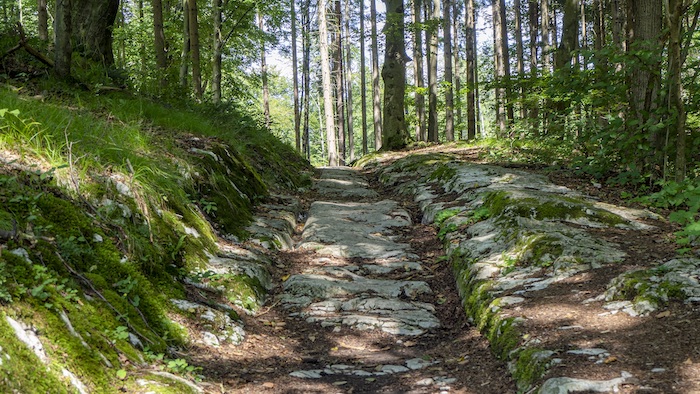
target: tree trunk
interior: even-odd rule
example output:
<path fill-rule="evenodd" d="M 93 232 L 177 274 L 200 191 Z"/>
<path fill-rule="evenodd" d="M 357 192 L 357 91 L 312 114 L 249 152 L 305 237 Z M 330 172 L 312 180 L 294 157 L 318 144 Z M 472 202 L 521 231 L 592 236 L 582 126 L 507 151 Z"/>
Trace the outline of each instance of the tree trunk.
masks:
<path fill-rule="evenodd" d="M 189 0 L 189 18 L 190 46 L 190 52 L 192 63 L 192 82 L 195 95 L 198 100 L 201 100 L 203 95 L 202 88 L 200 58 L 199 32 L 197 0 Z"/>
<path fill-rule="evenodd" d="M 452 6 L 449 0 L 443 0 L 443 28 L 444 46 L 443 46 L 445 78 L 445 137 L 447 141 L 454 141 L 454 112 L 453 79 L 452 54 L 452 26 L 451 28 L 452 20 L 451 14 Z"/>
<path fill-rule="evenodd" d="M 187 80 L 190 58 L 190 30 L 189 15 L 190 17 L 189 8 L 189 0 L 182 0 L 183 20 L 183 44 L 181 54 L 181 62 L 179 76 L 180 84 L 182 88 L 187 88 Z"/>
<path fill-rule="evenodd" d="M 107 66 L 112 66 L 114 62 L 112 43 L 112 28 L 116 19 L 119 7 L 119 0 L 84 0 L 80 1 L 72 1 L 71 8 L 72 13 L 71 17 L 73 50 L 81 53 L 86 57 L 94 61 L 99 62 Z"/>
<path fill-rule="evenodd" d="M 423 29 L 419 28 L 421 21 L 422 0 L 413 0 L 413 20 L 414 46 L 413 50 L 415 83 L 416 87 L 415 98 L 415 104 L 417 120 L 415 130 L 415 137 L 416 141 L 426 141 L 425 95 L 423 93 L 425 86 L 425 82 L 423 72 L 423 46 L 422 33 Z"/>
<path fill-rule="evenodd" d="M 507 35 L 505 15 L 505 0 L 493 0 L 493 7 L 494 46 L 495 78 L 498 85 L 495 90 L 496 103 L 497 107 L 496 115 L 501 137 L 506 136 L 508 132 L 508 120 L 512 120 L 510 98 L 508 94 L 509 76 L 510 72 L 509 68 Z M 506 108 L 510 109 L 507 115 Z"/>
<path fill-rule="evenodd" d="M 214 18 L 213 35 L 213 50 L 212 73 L 212 101 L 216 104 L 220 103 L 222 99 L 222 90 L 221 86 L 222 76 L 222 50 L 223 46 L 221 28 L 222 30 L 222 0 L 214 0 L 212 13 Z"/>
<path fill-rule="evenodd" d="M 363 155 L 368 155 L 367 116 L 366 77 L 365 34 L 365 6 L 364 0 L 360 0 L 360 63 L 361 85 L 360 91 L 361 93 L 361 112 L 362 134 L 362 149 Z"/>
<path fill-rule="evenodd" d="M 521 0 L 514 0 L 514 16 L 515 30 L 516 52 L 516 57 L 518 77 L 520 79 L 524 78 L 525 74 L 524 67 L 524 52 L 522 26 L 522 19 Z M 520 118 L 523 119 L 526 117 L 525 110 L 525 106 L 523 105 L 525 93 L 522 84 L 519 93 L 521 99 L 520 110 Z"/>
<path fill-rule="evenodd" d="M 345 94 L 343 82 L 343 53 L 341 31 L 342 22 L 341 17 L 341 0 L 335 0 L 335 11 L 333 15 L 331 24 L 332 28 L 331 36 L 334 42 L 332 49 L 333 56 L 332 75 L 334 77 L 335 89 L 336 120 L 335 125 L 337 139 L 338 157 L 339 165 L 345 165 L 346 154 L 345 149 L 345 107 L 344 98 Z"/>
<path fill-rule="evenodd" d="M 625 0 L 611 0 L 612 18 L 613 18 L 612 27 L 612 32 L 613 42 L 618 49 L 626 50 L 625 40 L 623 37 L 625 15 L 624 11 L 626 7 L 626 3 Z"/>
<path fill-rule="evenodd" d="M 461 30 L 460 15 L 460 9 L 456 1 L 452 1 L 452 30 L 454 73 L 454 88 L 455 94 L 454 98 L 455 118 L 455 134 L 457 139 L 464 139 L 463 130 L 464 128 L 462 112 L 461 87 L 461 77 L 460 60 L 461 58 L 459 40 Z"/>
<path fill-rule="evenodd" d="M 263 113 L 265 121 L 265 125 L 269 128 L 271 125 L 270 111 L 269 100 L 269 89 L 267 69 L 265 39 L 263 36 L 261 43 L 261 73 L 262 91 L 262 95 Z M 259 10 L 257 15 L 258 21 L 258 27 L 264 36 L 264 26 L 263 15 Z"/>
<path fill-rule="evenodd" d="M 71 45 L 71 0 L 56 0 L 55 21 L 55 50 L 54 71 L 59 78 L 69 78 L 71 74 L 72 46 Z"/>
<path fill-rule="evenodd" d="M 476 54 L 475 13 L 474 0 L 466 0 L 465 15 L 465 43 L 466 75 L 467 97 L 467 140 L 474 140 L 476 137 L 476 127 L 477 123 L 476 110 Z"/>
<path fill-rule="evenodd" d="M 406 58 L 404 36 L 404 9 L 403 0 L 385 0 L 386 8 L 386 23 L 384 28 L 385 38 L 385 59 L 382 71 L 385 89 L 384 90 L 383 138 L 382 145 L 384 150 L 392 150 L 404 148 L 408 143 L 409 137 L 405 121 L 404 102 L 406 80 L 405 69 Z"/>
<path fill-rule="evenodd" d="M 669 79 L 669 105 L 672 124 L 675 126 L 676 142 L 675 181 L 680 182 L 684 181 L 686 174 L 686 142 L 685 117 L 686 117 L 682 94 L 681 67 L 682 69 L 681 44 L 681 18 L 684 14 L 685 9 L 684 4 L 684 0 L 665 0 L 666 10 L 666 19 L 669 30 L 668 79 Z"/>
<path fill-rule="evenodd" d="M 530 52 L 530 77 L 531 81 L 535 81 L 537 79 L 538 61 L 537 41 L 538 31 L 538 0 L 529 0 L 528 7 L 529 32 L 530 38 L 530 42 L 529 46 Z M 530 105 L 529 115 L 531 133 L 535 136 L 538 136 L 538 130 L 539 104 L 536 102 Z"/>
<path fill-rule="evenodd" d="M 310 159 L 310 135 L 309 131 L 310 101 L 310 33 L 310 15 L 309 4 L 310 0 L 304 0 L 303 5 L 302 20 L 303 63 L 302 67 L 303 83 L 303 99 L 304 115 L 303 138 L 303 150 L 307 159 Z"/>
<path fill-rule="evenodd" d="M 37 5 L 38 15 L 37 14 L 38 21 L 38 34 L 39 38 L 43 41 L 48 41 L 48 19 L 47 0 L 37 0 Z"/>
<path fill-rule="evenodd" d="M 161 71 L 167 68 L 167 59 L 165 49 L 165 40 L 163 20 L 162 0 L 152 0 L 154 36 L 154 47 L 156 58 L 156 65 Z M 220 11 L 219 13 L 219 27 L 220 25 Z M 220 3 L 222 0 L 214 0 Z M 162 81 L 166 80 L 163 75 Z M 220 5 L 214 7 L 220 8 Z"/>
<path fill-rule="evenodd" d="M 554 68 L 558 70 L 571 66 L 572 56 L 573 53 L 577 48 L 579 29 L 579 13 L 580 7 L 579 0 L 566 0 L 564 4 L 564 11 L 562 29 L 562 36 L 560 44 L 555 54 Z"/>
<path fill-rule="evenodd" d="M 290 0 L 291 18 L 291 39 L 292 59 L 293 91 L 294 123 L 295 146 L 297 151 L 301 153 L 301 132 L 300 127 L 301 119 L 299 93 L 298 59 L 297 50 L 297 29 L 296 25 L 297 21 L 296 8 L 295 0 Z"/>
<path fill-rule="evenodd" d="M 540 12 L 541 16 L 540 20 L 541 26 L 542 55 L 542 65 L 543 71 L 547 72 L 550 71 L 551 60 L 550 31 L 550 23 L 549 4 L 549 0 L 541 0 L 540 7 Z"/>
<path fill-rule="evenodd" d="M 351 34 L 350 25 L 350 0 L 345 0 L 344 9 L 345 35 L 346 60 L 344 68 L 345 72 L 344 73 L 345 86 L 347 94 L 346 106 L 347 116 L 347 149 L 349 153 L 348 157 L 350 162 L 354 161 L 355 157 L 354 150 L 355 150 L 354 141 L 353 116 L 353 110 L 352 61 L 350 39 Z"/>
<path fill-rule="evenodd" d="M 322 81 L 322 87 L 324 103 L 326 138 L 328 149 L 328 162 L 330 166 L 338 166 L 338 161 L 336 147 L 334 120 L 334 114 L 332 92 L 331 72 L 330 68 L 327 15 L 325 3 L 322 1 L 318 7 L 319 45 L 321 61 Z"/>
<path fill-rule="evenodd" d="M 373 91 L 373 113 L 375 141 L 375 150 L 379 150 L 381 148 L 382 140 L 382 113 L 380 91 L 380 83 L 379 68 L 378 53 L 376 11 L 376 0 L 370 0 L 371 37 L 372 67 Z"/>
<path fill-rule="evenodd" d="M 438 43 L 440 10 L 440 0 L 432 0 L 432 4 L 428 3 L 427 7 L 431 10 L 430 17 L 426 17 L 426 21 L 429 21 L 426 33 L 426 40 L 429 45 L 428 58 L 428 74 L 429 96 L 428 125 L 428 130 L 427 135 L 428 141 L 435 142 L 439 142 L 438 132 L 437 99 L 438 87 L 437 77 L 438 63 Z"/>

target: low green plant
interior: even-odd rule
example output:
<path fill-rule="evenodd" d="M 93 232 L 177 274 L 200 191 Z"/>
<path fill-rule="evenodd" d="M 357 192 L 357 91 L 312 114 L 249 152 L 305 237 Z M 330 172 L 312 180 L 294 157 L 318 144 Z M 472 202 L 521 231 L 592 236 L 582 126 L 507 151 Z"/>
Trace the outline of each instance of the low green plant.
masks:
<path fill-rule="evenodd" d="M 686 181 L 681 183 L 673 182 L 661 183 L 662 188 L 658 192 L 636 199 L 641 202 L 653 206 L 661 208 L 674 210 L 669 216 L 669 220 L 682 226 L 682 230 L 676 233 L 676 243 L 683 247 L 677 252 L 685 253 L 691 250 L 692 244 L 700 238 L 700 180 L 696 179 Z"/>

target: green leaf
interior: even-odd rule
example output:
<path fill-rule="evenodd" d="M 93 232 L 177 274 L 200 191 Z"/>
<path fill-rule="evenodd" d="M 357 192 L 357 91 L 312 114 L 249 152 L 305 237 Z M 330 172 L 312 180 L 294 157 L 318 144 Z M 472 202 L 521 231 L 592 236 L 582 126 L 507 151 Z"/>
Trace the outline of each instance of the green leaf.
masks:
<path fill-rule="evenodd" d="M 121 369 L 117 371 L 116 374 L 117 377 L 122 380 L 126 378 L 127 374 L 126 370 L 122 369 Z"/>

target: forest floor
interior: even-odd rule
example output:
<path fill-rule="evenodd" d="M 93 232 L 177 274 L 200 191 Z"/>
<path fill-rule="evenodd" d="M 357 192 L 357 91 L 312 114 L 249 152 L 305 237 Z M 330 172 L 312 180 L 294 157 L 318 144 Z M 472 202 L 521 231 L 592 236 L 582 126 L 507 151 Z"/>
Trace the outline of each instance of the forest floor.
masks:
<path fill-rule="evenodd" d="M 463 311 L 450 264 L 443 260 L 443 245 L 437 238 L 435 226 L 421 224 L 422 214 L 416 203 L 393 188 L 381 186 L 375 173 L 365 171 L 363 175 L 379 196 L 360 198 L 348 196 L 335 201 L 359 203 L 392 200 L 410 214 L 412 224 L 391 230 L 387 236 L 393 241 L 409 245 L 424 269 L 418 271 L 389 273 L 389 280 L 424 281 L 433 291 L 419 300 L 433 304 L 440 327 L 429 329 L 419 335 L 397 335 L 377 329 L 361 330 L 341 324 L 322 325 L 291 314 L 289 307 L 284 307 L 285 282 L 312 269 L 339 268 L 373 263 L 372 258 L 322 255 L 308 248 L 277 252 L 273 275 L 279 282 L 265 307 L 254 316 L 243 316 L 248 339 L 240 346 L 190 348 L 188 355 L 192 364 L 201 366 L 206 392 L 227 393 L 360 393 L 448 392 L 461 393 L 513 393 L 517 390 L 506 363 L 493 356 L 488 342 L 471 323 Z M 626 271 L 655 266 L 674 257 L 676 252 L 672 234 L 678 229 L 665 221 L 647 220 L 650 229 L 632 232 L 614 228 L 585 228 L 595 236 L 618 245 L 626 254 L 623 262 L 580 273 L 537 292 L 509 312 L 524 317 L 523 336 L 542 338 L 545 349 L 555 349 L 559 361 L 549 369 L 544 378 L 564 376 L 595 381 L 618 381 L 611 390 L 624 393 L 700 393 L 700 311 L 694 305 L 671 300 L 667 306 L 646 316 L 633 316 L 603 309 L 604 301 L 599 298 L 613 278 Z M 579 191 L 593 199 L 617 205 L 629 205 L 619 198 L 621 191 L 565 171 L 547 171 L 519 166 L 520 170 L 546 175 L 551 182 Z M 382 372 L 383 368 L 416 358 L 431 362 L 424 367 L 396 373 L 347 375 L 339 372 L 343 368 Z M 300 197 L 306 210 L 313 202 L 330 200 L 323 192 L 313 190 Z M 477 150 L 456 151 L 465 161 L 478 162 Z M 315 378 L 298 378 L 289 373 L 325 369 Z M 295 242 L 301 242 L 304 228 L 301 224 L 295 234 Z M 435 152 L 441 148 L 427 148 L 423 152 Z M 576 353 L 575 349 L 591 350 Z"/>

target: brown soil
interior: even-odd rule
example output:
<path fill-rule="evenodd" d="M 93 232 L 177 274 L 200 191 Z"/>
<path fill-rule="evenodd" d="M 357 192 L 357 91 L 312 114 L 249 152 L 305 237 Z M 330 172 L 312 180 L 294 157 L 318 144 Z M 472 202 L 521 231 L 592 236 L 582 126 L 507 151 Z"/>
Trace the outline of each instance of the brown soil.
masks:
<path fill-rule="evenodd" d="M 248 337 L 241 346 L 226 346 L 216 349 L 193 348 L 186 352 L 191 362 L 201 367 L 207 391 L 214 393 L 376 393 L 433 392 L 433 388 L 415 388 L 416 374 L 397 374 L 369 380 L 336 376 L 313 380 L 289 377 L 293 370 L 321 368 L 328 364 L 362 365 L 364 369 L 409 357 L 439 358 L 447 361 L 434 366 L 434 376 L 449 376 L 458 378 L 449 392 L 464 393 L 514 393 L 515 387 L 505 365 L 492 356 L 487 342 L 468 322 L 463 312 L 449 265 L 438 258 L 444 254 L 433 227 L 416 224 L 403 234 L 426 266 L 424 277 L 414 278 L 427 281 L 435 291 L 437 314 L 443 324 L 443 328 L 416 338 L 399 338 L 377 331 L 357 331 L 346 328 L 336 331 L 290 317 L 277 305 L 268 305 L 255 316 L 243 316 Z M 623 263 L 611 265 L 577 275 L 537 293 L 530 293 L 526 301 L 506 309 L 509 314 L 528 318 L 522 330 L 528 339 L 537 338 L 544 349 L 556 349 L 562 362 L 550 370 L 546 377 L 565 376 L 589 379 L 609 379 L 619 377 L 622 370 L 631 373 L 636 380 L 620 388 L 622 393 L 700 393 L 700 309 L 674 300 L 668 307 L 645 317 L 631 317 L 624 313 L 606 314 L 601 301 L 582 303 L 601 294 L 613 277 L 629 269 L 651 267 L 674 256 L 673 232 L 677 230 L 667 222 L 650 222 L 656 229 L 640 232 L 632 232 L 615 229 L 588 229 L 596 235 L 619 245 L 628 255 Z M 573 188 L 606 202 L 625 205 L 619 198 L 620 192 L 596 187 L 588 180 L 557 171 L 549 176 L 553 182 Z M 277 254 L 276 278 L 280 281 L 308 266 L 309 252 L 289 251 Z M 566 354 L 567 349 L 602 347 L 611 354 L 603 359 L 589 360 L 586 356 Z M 412 214 L 414 223 L 420 223 L 421 213 L 412 201 L 400 201 Z M 374 181 L 373 186 L 386 198 L 401 198 L 396 192 L 384 189 Z M 472 150 L 461 150 L 463 159 L 476 161 L 477 153 Z M 440 149 L 431 147 L 426 152 Z M 543 172 L 536 168 L 527 170 Z"/>

